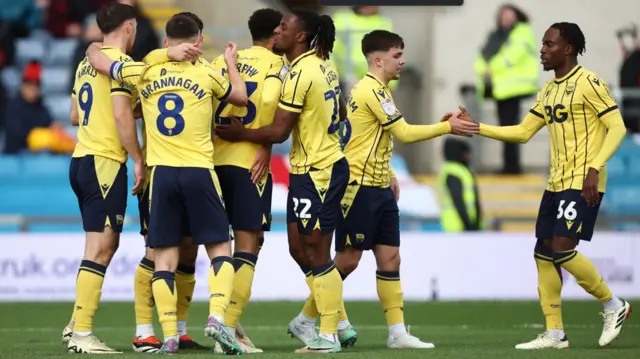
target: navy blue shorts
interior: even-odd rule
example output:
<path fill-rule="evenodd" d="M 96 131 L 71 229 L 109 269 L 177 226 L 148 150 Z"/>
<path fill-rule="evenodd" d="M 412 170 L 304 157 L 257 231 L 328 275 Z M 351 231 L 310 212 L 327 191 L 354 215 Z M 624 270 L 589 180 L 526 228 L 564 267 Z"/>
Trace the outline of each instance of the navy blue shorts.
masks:
<path fill-rule="evenodd" d="M 297 222 L 300 234 L 309 235 L 315 230 L 319 230 L 324 235 L 331 234 L 336 228 L 342 218 L 340 202 L 345 192 L 349 178 L 349 168 L 347 160 L 343 158 L 325 169 L 317 169 L 312 167 L 308 173 L 302 174 L 289 174 L 290 184 L 287 202 L 287 219 L 288 223 Z"/>
<path fill-rule="evenodd" d="M 69 177 L 71 186 L 77 198 L 82 218 L 84 232 L 103 232 L 105 227 L 110 226 L 115 233 L 122 232 L 127 202 L 127 184 L 128 178 L 126 164 L 107 158 L 99 156 L 90 155 L 71 159 Z"/>
<path fill-rule="evenodd" d="M 248 169 L 229 165 L 215 166 L 216 173 L 219 179 L 223 197 L 225 201 L 226 208 L 230 223 L 233 230 L 250 231 L 269 231 L 271 226 L 271 207 L 273 186 L 271 174 L 268 174 L 264 181 L 258 184 L 254 184 L 251 179 L 251 174 Z"/>
<path fill-rule="evenodd" d="M 360 186 L 355 184 L 349 185 L 342 201 L 342 211 L 344 219 L 339 225 L 336 231 L 335 249 L 339 252 L 348 247 L 361 250 L 372 250 L 375 245 L 400 246 L 399 211 L 393 191 L 389 188 L 384 188 Z"/>
<path fill-rule="evenodd" d="M 140 234 L 144 236 L 148 234 L 149 216 L 149 199 L 151 172 L 151 168 L 147 168 L 146 174 L 146 178 L 144 186 L 141 191 L 137 193 L 138 204 L 138 208 L 140 223 Z"/>
<path fill-rule="evenodd" d="M 186 167 L 177 167 L 155 166 L 152 171 L 150 186 L 150 220 L 148 230 L 148 247 L 156 247 L 179 246 L 183 236 L 192 236 L 194 245 L 202 245 L 219 243 L 229 241 L 229 222 L 224 206 L 217 177 L 213 169 Z"/>
<path fill-rule="evenodd" d="M 541 240 L 551 239 L 554 237 L 577 237 L 581 240 L 590 241 L 593 235 L 594 230 L 600 205 L 599 203 L 593 207 L 589 207 L 581 195 L 581 190 L 570 189 L 558 192 L 553 192 L 545 190 L 541 202 L 536 225 L 536 237 Z M 601 200 L 605 193 L 600 193 Z"/>

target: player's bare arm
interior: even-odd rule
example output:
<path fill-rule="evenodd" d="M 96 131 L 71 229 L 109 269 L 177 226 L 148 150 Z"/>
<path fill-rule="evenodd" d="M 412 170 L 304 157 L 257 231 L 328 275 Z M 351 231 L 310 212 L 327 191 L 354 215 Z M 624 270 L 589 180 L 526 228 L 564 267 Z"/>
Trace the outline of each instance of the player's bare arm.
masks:
<path fill-rule="evenodd" d="M 343 93 L 340 97 L 339 116 L 339 121 L 342 122 L 347 120 L 348 114 L 347 106 L 344 98 L 344 94 Z"/>
<path fill-rule="evenodd" d="M 146 174 L 144 160 L 138 139 L 136 123 L 131 108 L 131 99 L 127 96 L 112 96 L 112 102 L 116 127 L 122 144 L 134 161 L 134 186 L 132 190 L 132 194 L 137 194 L 142 188 L 145 182 Z"/>
<path fill-rule="evenodd" d="M 545 126 L 545 119 L 539 114 L 535 114 L 530 112 L 519 125 L 509 126 L 495 126 L 484 124 L 479 124 L 479 135 L 505 142 L 526 143 L 541 129 Z M 464 107 L 460 107 L 460 111 L 459 118 L 468 122 L 475 122 Z"/>
<path fill-rule="evenodd" d="M 270 125 L 255 129 L 248 129 L 244 127 L 241 121 L 236 118 L 232 117 L 231 124 L 227 125 L 217 125 L 215 129 L 215 134 L 225 140 L 233 142 L 246 141 L 264 145 L 269 145 L 275 143 L 283 143 L 289 136 L 292 129 L 297 122 L 300 114 L 282 109 L 278 108 L 276 113 L 274 122 Z"/>
<path fill-rule="evenodd" d="M 230 92 L 225 101 L 233 105 L 240 106 L 246 106 L 248 102 L 248 98 L 246 86 L 239 73 L 236 66 L 237 54 L 237 45 L 234 43 L 228 43 L 224 53 L 224 57 L 227 67 L 229 81 L 232 87 Z"/>
<path fill-rule="evenodd" d="M 70 124 L 73 126 L 79 126 L 79 115 L 77 107 L 77 97 L 73 96 L 70 102 Z"/>

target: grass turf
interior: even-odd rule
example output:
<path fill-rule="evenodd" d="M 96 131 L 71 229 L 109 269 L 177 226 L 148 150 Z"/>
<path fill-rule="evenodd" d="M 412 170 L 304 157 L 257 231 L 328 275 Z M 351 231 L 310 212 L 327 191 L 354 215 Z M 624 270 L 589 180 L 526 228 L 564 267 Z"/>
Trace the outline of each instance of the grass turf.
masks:
<path fill-rule="evenodd" d="M 515 344 L 533 339 L 537 333 L 544 331 L 542 314 L 538 302 L 411 302 L 405 304 L 404 313 L 412 334 L 437 345 L 432 350 L 390 350 L 386 348 L 387 331 L 382 310 L 377 302 L 348 302 L 347 307 L 350 320 L 358 332 L 359 339 L 355 347 L 347 350 L 339 357 L 350 358 L 383 359 L 396 358 L 400 359 L 417 357 L 462 359 L 529 358 L 613 358 L 620 359 L 640 357 L 640 327 L 631 316 L 621 336 L 608 348 L 599 348 L 597 343 L 601 330 L 600 304 L 593 301 L 566 301 L 563 306 L 566 330 L 572 349 L 526 352 L 513 349 Z M 65 347 L 60 343 L 61 331 L 69 319 L 72 303 L 0 303 L 0 332 L 2 339 L 0 358 L 69 358 Z M 258 356 L 264 358 L 284 358 L 298 356 L 292 352 L 302 345 L 285 334 L 288 321 L 300 311 L 302 303 L 293 302 L 256 302 L 250 304 L 242 319 L 243 326 L 256 345 L 266 351 Z M 145 354 L 133 353 L 131 347 L 134 331 L 134 311 L 132 303 L 102 303 L 94 321 L 95 333 L 109 345 L 126 353 L 118 358 L 135 358 Z M 202 335 L 208 307 L 205 303 L 193 303 L 189 328 L 190 334 L 202 344 L 213 345 Z M 179 354 L 185 358 L 210 356 L 211 352 L 183 351 Z M 161 338 L 161 330 L 156 325 L 156 332 Z"/>

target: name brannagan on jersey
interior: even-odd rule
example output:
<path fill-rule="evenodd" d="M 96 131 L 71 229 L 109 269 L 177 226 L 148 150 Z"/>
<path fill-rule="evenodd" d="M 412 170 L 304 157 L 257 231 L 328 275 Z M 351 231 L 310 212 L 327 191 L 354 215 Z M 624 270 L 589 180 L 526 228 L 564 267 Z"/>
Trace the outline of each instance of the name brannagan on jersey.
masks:
<path fill-rule="evenodd" d="M 127 63 L 117 62 L 113 64 L 110 70 L 112 77 L 124 82 L 138 87 L 142 105 L 148 144 L 147 159 L 148 166 L 197 167 L 213 169 L 214 146 L 211 137 L 213 111 L 212 104 L 213 98 L 224 100 L 231 91 L 231 85 L 221 74 L 209 66 L 197 66 L 187 62 L 171 62 L 149 65 L 133 62 Z"/>
<path fill-rule="evenodd" d="M 233 106 L 223 101 L 214 100 L 214 119 L 217 124 L 230 124 L 230 115 L 239 118 L 246 128 L 254 129 L 266 126 L 273 122 L 281 92 L 283 82 L 288 71 L 282 57 L 275 54 L 266 48 L 259 46 L 254 46 L 250 48 L 238 51 L 238 57 L 236 65 L 241 77 L 245 82 L 249 101 L 246 107 Z M 214 159 L 215 165 L 231 165 L 250 169 L 257 151 L 262 145 L 249 142 L 228 142 L 215 136 L 214 142 L 215 148 Z M 227 67 L 222 54 L 212 62 L 212 67 L 227 78 Z"/>

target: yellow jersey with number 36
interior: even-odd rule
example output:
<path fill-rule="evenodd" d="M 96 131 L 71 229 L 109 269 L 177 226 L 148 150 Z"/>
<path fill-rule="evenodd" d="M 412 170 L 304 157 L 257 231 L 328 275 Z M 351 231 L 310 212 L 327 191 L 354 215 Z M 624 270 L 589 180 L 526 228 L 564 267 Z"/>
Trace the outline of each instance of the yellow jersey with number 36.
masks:
<path fill-rule="evenodd" d="M 281 92 L 283 80 L 289 70 L 282 58 L 266 48 L 259 46 L 254 46 L 250 48 L 238 51 L 237 68 L 246 85 L 249 101 L 246 107 L 233 106 L 223 101 L 214 100 L 215 120 L 216 124 L 230 124 L 230 115 L 239 118 L 246 128 L 254 129 L 266 126 L 273 122 Z M 215 148 L 214 161 L 216 165 L 231 165 L 249 169 L 253 163 L 257 151 L 262 145 L 249 142 L 229 142 L 216 137 L 214 141 Z M 212 62 L 212 67 L 228 78 L 226 63 L 222 54 Z"/>
<path fill-rule="evenodd" d="M 231 85 L 222 75 L 209 66 L 197 66 L 189 62 L 169 62 L 148 66 L 143 63 L 118 63 L 113 66 L 112 76 L 129 84 L 137 86 L 141 100 L 148 143 L 147 162 L 148 166 L 195 167 L 213 169 L 213 160 L 214 148 L 211 136 L 213 109 L 212 104 L 213 98 L 223 100 L 231 93 Z"/>
<path fill-rule="evenodd" d="M 77 100 L 77 105 L 79 117 L 79 126 L 77 134 L 78 140 L 72 157 L 83 157 L 89 155 L 97 155 L 123 163 L 127 161 L 127 154 L 120 140 L 115 121 L 111 96 L 126 96 L 131 98 L 133 108 L 136 102 L 136 94 L 134 86 L 129 85 L 100 74 L 93 68 L 86 57 L 77 67 L 72 94 L 72 100 Z M 101 51 L 114 61 L 129 62 L 133 61 L 130 57 L 114 47 L 102 47 Z"/>
<path fill-rule="evenodd" d="M 290 153 L 290 173 L 295 174 L 303 174 L 309 172 L 311 168 L 323 169 L 330 166 L 344 157 L 340 146 L 339 123 L 340 90 L 337 72 L 331 67 L 330 62 L 320 58 L 315 54 L 314 48 L 292 61 L 288 74 L 285 79 L 279 104 L 280 108 L 291 112 L 300 113 L 299 118 L 292 132 L 292 147 Z"/>

